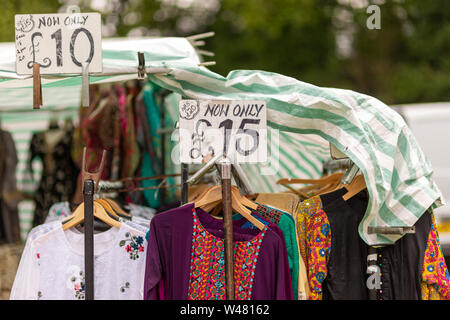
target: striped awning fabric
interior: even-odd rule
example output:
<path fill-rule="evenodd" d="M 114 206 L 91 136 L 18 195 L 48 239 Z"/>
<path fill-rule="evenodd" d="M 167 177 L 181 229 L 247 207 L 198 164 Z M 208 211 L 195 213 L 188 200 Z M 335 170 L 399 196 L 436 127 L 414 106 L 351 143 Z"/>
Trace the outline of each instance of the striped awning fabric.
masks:
<path fill-rule="evenodd" d="M 186 38 L 154 38 L 138 39 L 128 38 L 124 39 L 116 38 L 102 40 L 102 50 L 103 72 L 99 74 L 90 74 L 90 84 L 118 82 L 137 79 L 138 55 L 139 50 L 144 53 L 147 73 L 163 73 L 169 71 L 164 65 L 169 61 L 187 65 L 198 65 L 200 61 L 199 56 Z M 32 76 L 20 76 L 15 73 L 15 43 L 0 43 L 0 111 L 23 107 L 32 107 Z M 71 107 L 80 105 L 81 88 L 81 68 L 80 75 L 41 75 L 43 106 L 48 108 L 57 107 Z M 149 67 L 149 61 L 160 64 L 158 68 Z M 80 88 L 74 90 L 74 87 Z"/>
<path fill-rule="evenodd" d="M 318 87 L 292 78 L 269 72 L 244 70 L 233 71 L 224 77 L 203 67 L 172 65 L 170 74 L 162 75 L 149 75 L 150 80 L 189 99 L 209 99 L 224 100 L 241 99 L 266 100 L 268 109 L 268 124 L 271 128 L 280 130 L 282 136 L 286 133 L 315 134 L 332 143 L 359 167 L 365 178 L 370 197 L 366 213 L 359 227 L 359 233 L 363 240 L 370 245 L 379 245 L 392 244 L 403 235 L 368 234 L 368 227 L 385 227 L 412 226 L 430 206 L 436 207 L 443 204 L 442 195 L 432 178 L 433 168 L 401 116 L 376 98 L 349 90 Z"/>
<path fill-rule="evenodd" d="M 260 193 L 263 192 L 285 192 L 287 188 L 276 183 L 280 178 L 293 178 L 316 179 L 321 177 L 323 173 L 323 163 L 330 158 L 329 142 L 317 135 L 300 134 L 277 130 L 269 127 L 268 130 L 268 159 L 267 163 L 260 163 L 256 164 L 246 163 L 241 164 L 252 187 L 252 191 Z M 179 103 L 181 96 L 176 93 L 172 93 L 166 100 L 164 106 L 174 120 L 179 118 Z M 175 159 L 174 163 L 179 163 L 179 154 L 173 151 L 171 156 Z M 175 134 L 171 139 L 178 142 L 178 136 Z"/>
<path fill-rule="evenodd" d="M 266 100 L 268 109 L 268 125 L 275 130 L 279 130 L 282 137 L 294 141 L 294 134 L 316 135 L 333 144 L 353 160 L 363 173 L 367 184 L 370 198 L 366 213 L 359 227 L 359 233 L 363 240 L 370 245 L 390 244 L 399 239 L 401 235 L 368 234 L 368 227 L 389 226 L 412 226 L 429 207 L 441 205 L 441 193 L 432 178 L 432 167 L 402 117 L 386 105 L 375 98 L 349 90 L 319 87 L 271 72 L 244 70 L 233 71 L 224 77 L 198 65 L 199 60 L 187 39 L 169 38 L 140 40 L 148 46 L 130 45 L 118 41 L 115 47 L 103 52 L 104 66 L 109 64 L 113 70 L 125 66 L 123 74 L 116 70 L 116 75 L 107 74 L 97 77 L 91 77 L 91 82 L 102 81 L 119 81 L 136 78 L 137 73 L 127 73 L 137 67 L 137 51 L 144 51 L 148 76 L 151 81 L 190 99 L 207 99 L 226 100 L 239 99 Z M 0 106 L 11 106 L 11 98 L 26 99 L 26 105 L 31 105 L 31 80 L 14 78 L 11 62 L 14 58 L 14 52 L 6 66 L 0 61 L 0 78 L 6 74 L 10 78 L 0 81 Z M 82 85 L 80 76 L 59 78 L 47 78 L 43 80 L 44 107 L 46 100 L 45 91 L 52 88 L 66 92 L 75 91 L 73 87 Z M 301 150 L 309 151 L 300 147 L 289 151 L 289 155 L 297 154 Z M 59 106 L 61 100 L 53 102 Z M 28 90 L 24 98 L 20 97 Z"/>

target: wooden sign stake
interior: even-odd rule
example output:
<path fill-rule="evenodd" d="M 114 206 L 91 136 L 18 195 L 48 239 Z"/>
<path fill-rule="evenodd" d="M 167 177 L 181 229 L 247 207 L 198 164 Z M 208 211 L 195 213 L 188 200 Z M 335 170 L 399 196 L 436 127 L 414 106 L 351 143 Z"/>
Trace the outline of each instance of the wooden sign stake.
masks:
<path fill-rule="evenodd" d="M 42 105 L 42 90 L 41 81 L 40 68 L 40 64 L 38 63 L 33 63 L 33 109 L 39 109 Z"/>

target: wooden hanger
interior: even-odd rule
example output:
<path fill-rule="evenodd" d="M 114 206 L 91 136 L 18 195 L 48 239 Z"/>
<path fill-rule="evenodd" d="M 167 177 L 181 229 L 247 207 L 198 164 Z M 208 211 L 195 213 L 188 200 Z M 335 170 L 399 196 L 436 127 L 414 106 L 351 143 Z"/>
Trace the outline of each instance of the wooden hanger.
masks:
<path fill-rule="evenodd" d="M 223 208 L 222 205 L 222 201 L 221 199 L 219 200 L 206 205 L 203 207 L 202 208 L 205 212 L 209 212 L 212 216 L 216 217 L 217 216 L 221 213 Z"/>
<path fill-rule="evenodd" d="M 232 209 L 236 212 L 240 214 L 254 225 L 261 230 L 266 226 L 257 219 L 251 215 L 251 211 L 245 207 L 245 206 L 241 201 L 242 196 L 240 197 L 234 192 L 232 190 L 231 195 L 232 205 Z M 201 207 L 201 208 L 210 206 L 214 203 L 216 204 L 221 202 L 222 198 L 222 186 L 213 186 L 199 199 L 194 202 L 194 205 L 196 208 Z"/>
<path fill-rule="evenodd" d="M 81 203 L 75 210 L 72 215 L 67 218 L 62 222 L 62 226 L 63 230 L 66 230 L 73 227 L 78 225 L 84 221 L 84 203 Z M 119 228 L 121 227 L 121 223 L 111 217 L 99 203 L 94 201 L 93 205 L 94 216 L 111 226 Z"/>
<path fill-rule="evenodd" d="M 112 199 L 106 198 L 102 200 L 104 200 L 107 202 L 118 215 L 123 217 L 126 218 L 130 218 L 130 220 L 132 216 L 127 212 L 120 207 L 117 203 L 117 202 Z"/>
<path fill-rule="evenodd" d="M 111 206 L 110 204 L 103 199 L 95 199 L 94 202 L 96 202 L 100 204 L 105 210 L 108 213 L 118 219 L 120 217 Z"/>
<path fill-rule="evenodd" d="M 286 178 L 280 179 L 275 183 L 284 185 L 287 184 L 320 184 L 324 185 L 330 183 L 334 181 L 340 176 L 342 177 L 342 173 L 341 172 L 337 172 L 321 178 L 317 179 L 311 179 L 291 178 Z"/>
<path fill-rule="evenodd" d="M 191 202 L 201 197 L 211 186 L 207 184 L 201 183 L 203 184 L 192 185 L 194 186 L 189 187 L 188 192 L 188 201 Z"/>
<path fill-rule="evenodd" d="M 277 184 L 281 184 L 292 191 L 294 193 L 304 198 L 308 198 L 317 195 L 322 194 L 335 189 L 338 184 L 344 173 L 341 172 L 337 172 L 321 178 L 319 179 L 299 179 L 295 178 L 281 179 L 277 181 Z M 299 189 L 295 189 L 287 184 L 300 184 L 311 184 Z"/>
<path fill-rule="evenodd" d="M 364 177 L 362 174 L 356 176 L 350 184 L 344 187 L 349 191 L 347 193 L 343 195 L 343 199 L 346 201 L 354 196 L 363 190 L 367 188 Z"/>
<path fill-rule="evenodd" d="M 333 182 L 325 186 L 314 192 L 314 195 L 319 195 L 330 192 L 336 190 L 341 183 L 342 176 L 345 174 L 342 172 L 341 171 L 337 177 L 336 181 Z"/>
<path fill-rule="evenodd" d="M 241 194 L 239 190 L 236 186 L 232 186 L 231 188 L 232 194 L 236 196 L 236 197 L 239 201 L 241 203 L 245 206 L 254 210 L 258 209 L 258 205 Z"/>
<path fill-rule="evenodd" d="M 259 206 L 248 198 L 242 195 L 241 194 L 239 190 L 236 186 L 231 186 L 232 195 L 233 193 L 240 203 L 246 207 L 256 210 Z M 217 216 L 222 210 L 222 201 L 218 201 L 211 204 L 212 205 L 205 208 L 210 209 L 207 211 L 213 210 L 211 213 L 212 216 Z"/>

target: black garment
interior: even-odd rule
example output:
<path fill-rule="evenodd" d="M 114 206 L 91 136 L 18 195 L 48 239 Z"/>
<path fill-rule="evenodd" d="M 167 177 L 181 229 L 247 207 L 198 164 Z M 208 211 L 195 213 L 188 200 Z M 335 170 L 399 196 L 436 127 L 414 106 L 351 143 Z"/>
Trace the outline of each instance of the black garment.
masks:
<path fill-rule="evenodd" d="M 378 298 L 384 300 L 421 300 L 421 287 L 424 257 L 427 246 L 428 237 L 431 229 L 432 219 L 430 212 L 425 212 L 415 224 L 415 234 L 407 234 L 400 239 L 393 245 L 384 247 L 377 250 L 378 258 L 378 263 L 381 264 L 381 291 L 378 292 Z"/>
<path fill-rule="evenodd" d="M 35 206 L 35 212 L 33 222 L 33 227 L 43 223 L 48 213 L 49 209 L 55 202 L 70 201 L 73 194 L 75 192 L 78 172 L 79 171 L 72 159 L 71 154 L 71 149 L 73 133 L 73 129 L 66 129 L 66 132 L 62 138 L 52 150 L 46 145 L 45 138 L 45 132 L 35 133 L 32 138 L 30 145 L 30 161 L 29 159 L 30 170 L 32 173 L 31 164 L 36 157 L 42 159 L 43 168 L 42 175 L 39 186 L 34 196 Z"/>
<path fill-rule="evenodd" d="M 322 207 L 327 216 L 330 223 L 331 235 L 331 250 L 329 260 L 327 265 L 328 273 L 323 283 L 323 300 L 348 300 L 352 299 L 367 300 L 369 296 L 366 282 L 368 277 L 367 270 L 368 245 L 359 237 L 358 227 L 365 213 L 368 202 L 367 190 L 362 191 L 355 196 L 346 201 L 341 197 L 348 191 L 344 188 L 321 196 Z M 397 299 L 408 300 L 420 300 L 423 262 L 429 233 L 431 228 L 431 215 L 426 211 L 415 224 L 416 234 L 406 234 L 394 244 L 382 247 L 377 249 L 377 264 L 380 268 L 381 274 L 381 288 L 377 292 L 377 298 L 385 300 Z"/>
<path fill-rule="evenodd" d="M 12 137 L 10 133 L 6 131 L 0 130 L 0 242 L 5 242 L 10 243 L 20 241 L 20 230 L 18 214 L 18 204 L 20 200 L 19 192 L 16 187 L 16 179 L 15 172 L 18 161 L 15 145 Z"/>
<path fill-rule="evenodd" d="M 368 300 L 368 290 L 366 286 L 367 254 L 368 246 L 360 237 L 358 231 L 358 227 L 365 213 L 368 202 L 368 198 L 366 190 L 362 191 L 355 196 L 346 201 L 341 197 L 348 191 L 344 188 L 327 194 L 321 195 L 322 207 L 327 215 L 330 224 L 331 234 L 331 252 L 327 268 L 328 269 L 327 276 L 323 283 L 323 300 Z"/>

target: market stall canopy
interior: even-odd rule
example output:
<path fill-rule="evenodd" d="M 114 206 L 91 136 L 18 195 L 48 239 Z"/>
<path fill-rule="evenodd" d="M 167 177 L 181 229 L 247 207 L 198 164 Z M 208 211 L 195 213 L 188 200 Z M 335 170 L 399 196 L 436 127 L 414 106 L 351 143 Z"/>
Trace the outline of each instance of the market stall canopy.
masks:
<path fill-rule="evenodd" d="M 193 65 L 160 64 L 154 63 L 154 67 L 170 67 L 173 71 L 164 75 L 149 75 L 150 80 L 158 85 L 192 99 L 239 100 L 243 99 L 266 100 L 268 109 L 267 120 L 269 126 L 282 132 L 317 135 L 330 142 L 351 159 L 361 170 L 365 178 L 369 195 L 369 203 L 364 217 L 359 226 L 359 233 L 362 239 L 370 245 L 379 245 L 392 244 L 404 235 L 369 234 L 368 227 L 411 227 L 431 207 L 437 207 L 443 204 L 442 196 L 432 177 L 432 166 L 401 116 L 376 98 L 349 90 L 319 87 L 271 72 L 246 70 L 232 71 L 225 77 L 204 68 Z M 291 154 L 298 149 L 290 149 Z"/>
<path fill-rule="evenodd" d="M 138 51 L 144 52 L 145 60 L 160 63 L 160 67 L 156 68 L 147 67 L 147 73 L 163 73 L 169 71 L 164 66 L 165 62 L 170 61 L 174 63 L 188 65 L 198 65 L 201 61 L 195 49 L 186 38 L 168 37 L 170 38 L 148 38 L 144 39 L 122 38 L 103 39 L 102 46 L 103 73 L 90 76 L 90 83 L 99 83 L 116 82 L 137 79 Z M 0 111 L 18 108 L 30 108 L 32 104 L 32 76 L 25 76 L 17 75 L 15 71 L 16 53 L 14 43 L 0 43 Z M 79 106 L 81 90 L 74 90 L 73 86 L 81 87 L 81 75 L 41 75 L 43 92 L 43 107 L 69 107 Z M 60 90 L 66 87 L 70 90 Z"/>
<path fill-rule="evenodd" d="M 359 227 L 360 237 L 370 245 L 392 244 L 403 235 L 368 234 L 368 227 L 387 227 L 412 226 L 430 206 L 440 206 L 442 196 L 432 177 L 432 167 L 402 117 L 382 102 L 372 97 L 349 90 L 319 87 L 271 72 L 244 70 L 233 71 L 225 77 L 199 65 L 199 60 L 192 45 L 185 38 L 160 38 L 146 40 L 114 41 L 108 46 L 108 41 L 104 39 L 103 58 L 106 75 L 91 77 L 91 83 L 98 83 L 133 79 L 137 77 L 137 51 L 144 51 L 149 80 L 184 97 L 194 99 L 239 100 L 246 99 L 267 101 L 267 122 L 270 127 L 281 132 L 286 141 L 298 134 L 319 136 L 324 141 L 331 142 L 360 168 L 365 178 L 369 194 L 369 201 L 366 213 Z M 18 78 L 14 71 L 14 46 L 10 44 L 6 54 L 0 46 L 1 57 L 0 107 L 25 106 L 32 108 L 31 80 Z M 43 78 L 43 106 L 67 104 L 78 105 L 80 96 L 77 87 L 81 87 L 81 76 L 68 77 Z M 293 141 L 285 156 L 296 155 L 299 159 L 303 154 Z M 135 72 L 117 75 L 108 73 L 121 68 Z M 292 168 L 303 167 L 300 163 Z M 312 152 L 313 147 L 304 152 Z"/>

